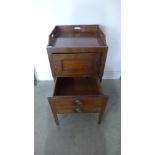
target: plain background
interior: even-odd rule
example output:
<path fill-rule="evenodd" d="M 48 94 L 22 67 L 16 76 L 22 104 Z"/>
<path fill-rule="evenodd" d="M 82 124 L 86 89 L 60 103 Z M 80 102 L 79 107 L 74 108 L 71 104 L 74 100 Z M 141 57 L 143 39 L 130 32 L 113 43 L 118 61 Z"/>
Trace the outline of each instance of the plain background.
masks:
<path fill-rule="evenodd" d="M 35 47 L 35 23 L 37 16 L 34 15 L 34 10 L 31 0 L 23 1 L 19 0 L 9 1 L 8 0 L 1 2 L 0 7 L 0 72 L 1 70 L 0 79 L 0 147 L 0 154 L 5 155 L 15 154 L 18 155 L 34 155 L 34 99 L 33 91 L 34 87 L 34 54 L 33 54 Z M 155 85 L 154 78 L 155 80 L 154 65 L 155 67 L 154 54 L 155 49 L 154 42 L 155 31 L 154 29 L 155 25 L 154 18 L 155 11 L 154 7 L 155 5 L 153 0 L 123 0 L 121 6 L 121 53 L 121 77 L 122 97 L 121 101 L 122 107 L 121 109 L 122 113 L 122 130 L 121 128 L 122 136 L 122 155 L 144 155 L 148 154 L 150 155 L 155 154 L 154 144 L 155 136 L 155 111 L 154 113 L 155 105 L 154 91 Z"/>
<path fill-rule="evenodd" d="M 33 0 L 33 4 L 35 17 L 35 43 L 36 43 L 34 51 L 35 51 L 35 59 L 34 64 L 35 68 L 35 72 L 38 80 L 51 80 L 52 78 L 50 69 L 47 55 L 46 46 L 48 42 L 48 36 L 56 24 L 57 25 L 63 25 L 86 24 L 99 24 L 101 28 L 105 33 L 108 46 L 109 46 L 105 70 L 103 78 L 106 79 L 119 79 L 121 75 L 121 35 L 121 0 Z"/>

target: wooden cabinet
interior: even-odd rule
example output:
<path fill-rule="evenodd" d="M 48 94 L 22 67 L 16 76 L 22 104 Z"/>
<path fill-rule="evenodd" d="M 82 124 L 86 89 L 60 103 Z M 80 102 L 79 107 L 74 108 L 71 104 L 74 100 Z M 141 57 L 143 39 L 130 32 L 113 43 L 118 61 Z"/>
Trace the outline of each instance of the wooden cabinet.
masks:
<path fill-rule="evenodd" d="M 51 69 L 55 84 L 54 91 L 53 95 L 48 98 L 57 126 L 59 123 L 57 114 L 74 113 L 99 113 L 99 118 L 98 122 L 101 123 L 104 111 L 108 100 L 108 96 L 105 96 L 101 88 L 101 82 L 104 70 L 108 47 L 107 47 L 104 33 L 100 29 L 98 25 L 73 25 L 69 26 L 56 26 L 52 32 L 49 36 L 49 40 L 47 50 L 48 55 Z"/>

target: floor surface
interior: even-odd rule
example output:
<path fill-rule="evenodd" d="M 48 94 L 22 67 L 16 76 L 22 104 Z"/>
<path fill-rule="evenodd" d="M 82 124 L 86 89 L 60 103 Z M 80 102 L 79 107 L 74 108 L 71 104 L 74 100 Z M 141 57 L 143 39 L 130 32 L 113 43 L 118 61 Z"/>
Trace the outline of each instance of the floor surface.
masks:
<path fill-rule="evenodd" d="M 82 114 L 78 115 L 78 114 L 59 115 L 60 126 L 56 126 L 48 103 L 47 98 L 51 96 L 53 88 L 53 84 L 52 81 L 39 81 L 37 85 L 34 89 L 34 121 L 35 119 L 34 128 L 34 145 L 35 155 L 121 155 L 121 101 L 120 97 L 121 91 L 121 80 L 103 80 L 102 85 L 104 89 L 104 93 L 110 97 L 106 110 L 102 124 L 100 125 L 97 124 L 98 114 Z"/>

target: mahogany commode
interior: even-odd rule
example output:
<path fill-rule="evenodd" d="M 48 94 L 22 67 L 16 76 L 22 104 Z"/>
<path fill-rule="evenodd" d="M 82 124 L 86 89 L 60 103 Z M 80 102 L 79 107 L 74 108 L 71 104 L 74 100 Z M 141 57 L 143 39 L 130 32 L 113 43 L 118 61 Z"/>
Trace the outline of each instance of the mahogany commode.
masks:
<path fill-rule="evenodd" d="M 107 53 L 108 47 L 106 43 L 105 35 L 100 29 L 99 25 L 69 25 L 65 26 L 56 26 L 52 32 L 49 36 L 49 41 L 47 47 L 47 51 L 51 69 L 52 75 L 54 79 L 54 87 L 53 96 L 48 98 L 48 99 L 56 124 L 59 125 L 58 117 L 57 114 L 76 113 L 99 113 L 99 118 L 98 123 L 101 123 L 107 102 L 109 96 L 105 96 L 101 88 L 101 84 Z"/>

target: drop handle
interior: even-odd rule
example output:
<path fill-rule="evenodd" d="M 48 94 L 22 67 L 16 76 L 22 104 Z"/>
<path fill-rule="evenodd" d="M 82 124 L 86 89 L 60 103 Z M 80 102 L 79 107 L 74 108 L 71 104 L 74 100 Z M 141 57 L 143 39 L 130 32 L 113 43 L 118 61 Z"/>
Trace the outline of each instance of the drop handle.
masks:
<path fill-rule="evenodd" d="M 81 101 L 77 99 L 72 102 L 76 105 L 81 105 Z"/>
<path fill-rule="evenodd" d="M 82 112 L 80 111 L 82 110 L 78 108 L 77 107 L 74 111 L 78 113 Z"/>

